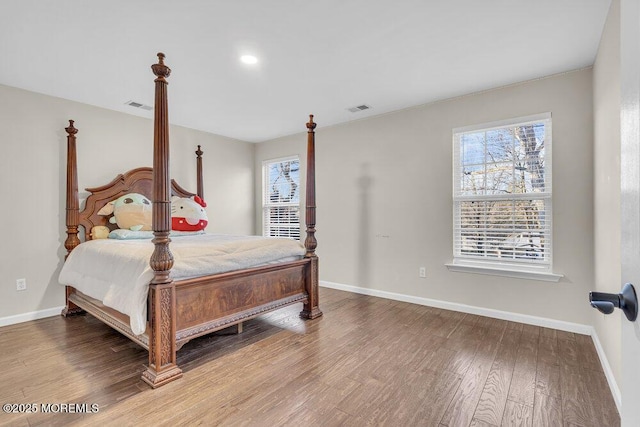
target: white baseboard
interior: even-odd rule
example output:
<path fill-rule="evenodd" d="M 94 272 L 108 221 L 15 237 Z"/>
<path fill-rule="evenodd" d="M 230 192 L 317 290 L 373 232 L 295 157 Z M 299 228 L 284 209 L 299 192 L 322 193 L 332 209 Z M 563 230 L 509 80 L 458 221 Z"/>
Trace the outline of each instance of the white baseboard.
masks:
<path fill-rule="evenodd" d="M 602 366 L 614 400 L 618 410 L 618 413 L 621 413 L 621 392 L 618 386 L 607 358 L 604 350 L 601 344 L 597 334 L 594 327 L 591 336 Z"/>
<path fill-rule="evenodd" d="M 64 306 L 60 306 L 42 310 L 31 312 L 10 316 L 0 318 L 0 327 L 5 326 L 16 324 L 29 321 L 34 320 L 55 316 L 60 314 Z"/>
<path fill-rule="evenodd" d="M 390 292 L 347 285 L 325 281 L 320 281 L 320 286 L 349 292 L 367 295 L 438 308 L 483 316 L 554 329 L 591 336 L 601 363 L 619 414 L 621 409 L 621 393 L 614 376 L 606 355 L 593 326 L 528 315 L 485 308 L 450 302 Z"/>
<path fill-rule="evenodd" d="M 592 326 L 568 322 L 523 314 L 503 311 L 444 301 L 372 289 L 365 288 L 324 281 L 320 281 L 320 286 L 340 290 L 410 303 L 483 316 L 560 330 L 586 335 L 592 335 L 593 328 Z"/>

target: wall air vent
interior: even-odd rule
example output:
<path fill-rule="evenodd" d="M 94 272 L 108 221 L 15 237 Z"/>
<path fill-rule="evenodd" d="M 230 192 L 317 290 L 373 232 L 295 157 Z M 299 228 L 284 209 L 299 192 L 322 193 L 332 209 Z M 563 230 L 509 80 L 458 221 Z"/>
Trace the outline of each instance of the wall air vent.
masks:
<path fill-rule="evenodd" d="M 353 107 L 347 109 L 351 112 L 353 113 L 369 109 L 372 108 L 369 106 L 364 104 Z"/>
<path fill-rule="evenodd" d="M 149 111 L 153 109 L 153 107 L 134 101 L 130 101 L 132 100 L 125 102 L 125 105 L 128 105 L 132 107 L 138 108 Z"/>

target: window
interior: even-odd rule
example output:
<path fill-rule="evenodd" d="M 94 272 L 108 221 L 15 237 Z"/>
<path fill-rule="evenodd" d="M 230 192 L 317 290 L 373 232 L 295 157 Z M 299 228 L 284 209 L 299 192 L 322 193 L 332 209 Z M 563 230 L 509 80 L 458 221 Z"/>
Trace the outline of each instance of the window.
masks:
<path fill-rule="evenodd" d="M 290 237 L 300 240 L 300 164 L 298 156 L 263 162 L 263 235 L 273 237 Z"/>
<path fill-rule="evenodd" d="M 557 280 L 562 276 L 552 275 L 552 233 L 551 114 L 539 115 L 470 127 L 454 129 L 454 172 L 453 183 L 454 216 L 453 263 L 448 265 L 453 270 L 488 272 L 499 274 L 500 270 L 513 273 L 525 273 L 515 277 L 532 277 L 526 272 L 547 274 L 554 277 L 543 280 Z M 460 266 L 471 267 L 467 269 L 455 269 Z"/>

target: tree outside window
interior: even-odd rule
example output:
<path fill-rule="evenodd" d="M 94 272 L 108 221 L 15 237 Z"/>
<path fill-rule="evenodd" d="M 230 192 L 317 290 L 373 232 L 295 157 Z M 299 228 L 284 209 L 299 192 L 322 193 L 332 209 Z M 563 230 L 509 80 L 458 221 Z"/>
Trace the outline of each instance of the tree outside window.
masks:
<path fill-rule="evenodd" d="M 264 216 L 263 221 L 263 235 L 273 237 L 290 237 L 300 240 L 300 168 L 299 159 L 297 157 L 264 162 L 263 167 L 264 184 L 263 207 Z"/>

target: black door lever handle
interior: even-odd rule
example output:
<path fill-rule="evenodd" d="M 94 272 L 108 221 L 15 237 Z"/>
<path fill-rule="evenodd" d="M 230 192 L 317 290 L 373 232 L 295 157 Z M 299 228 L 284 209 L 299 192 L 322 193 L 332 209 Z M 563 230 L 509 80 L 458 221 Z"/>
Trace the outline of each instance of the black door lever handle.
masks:
<path fill-rule="evenodd" d="M 605 314 L 610 314 L 614 312 L 615 306 L 612 302 L 606 301 L 591 301 L 591 306 L 598 309 L 601 312 Z"/>
<path fill-rule="evenodd" d="M 634 288 L 632 284 L 628 283 L 624 285 L 621 293 L 617 294 L 604 293 L 600 292 L 590 292 L 589 299 L 591 306 L 597 309 L 604 314 L 611 314 L 614 310 L 614 308 L 620 308 L 624 313 L 628 320 L 633 321 L 637 320 L 638 310 L 638 299 Z"/>

